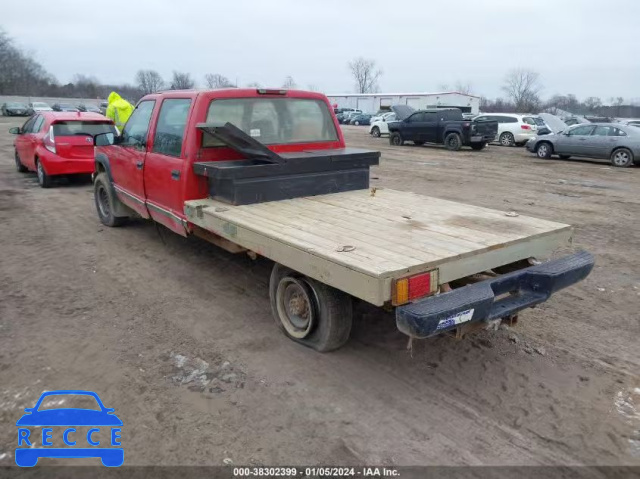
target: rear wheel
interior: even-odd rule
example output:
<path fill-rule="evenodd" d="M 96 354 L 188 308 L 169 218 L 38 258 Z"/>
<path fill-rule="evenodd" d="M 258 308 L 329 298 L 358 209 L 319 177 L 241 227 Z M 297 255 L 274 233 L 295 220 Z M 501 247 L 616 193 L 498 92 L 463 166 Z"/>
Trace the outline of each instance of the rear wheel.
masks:
<path fill-rule="evenodd" d="M 632 165 L 634 161 L 633 153 L 629 149 L 625 148 L 619 148 L 613 152 L 610 159 L 613 166 L 620 167 L 628 167 Z"/>
<path fill-rule="evenodd" d="M 97 212 L 100 220 L 105 226 L 115 227 L 123 225 L 127 221 L 128 217 L 114 216 L 114 205 L 118 198 L 114 198 L 109 179 L 105 173 L 101 173 L 97 175 L 94 184 L 94 196 Z"/>
<path fill-rule="evenodd" d="M 39 185 L 43 188 L 50 188 L 52 184 L 52 178 L 45 171 L 41 161 L 38 159 L 36 159 L 36 169 L 38 181 Z"/>
<path fill-rule="evenodd" d="M 355 126 L 359 126 L 360 125 L 359 121 L 356 120 L 354 123 Z"/>
<path fill-rule="evenodd" d="M 16 167 L 18 172 L 23 173 L 27 172 L 28 170 L 22 163 L 19 157 L 17 150 L 16 150 L 14 154 L 15 164 L 16 162 Z"/>
<path fill-rule="evenodd" d="M 377 138 L 381 136 L 381 134 L 380 129 L 376 126 L 371 129 L 371 136 L 375 137 Z"/>
<path fill-rule="evenodd" d="M 500 143 L 501 145 L 509 147 L 514 145 L 515 143 L 515 139 L 512 133 L 508 132 L 504 132 L 506 133 L 501 134 L 499 138 Z"/>
<path fill-rule="evenodd" d="M 460 136 L 456 133 L 449 133 L 445 138 L 444 142 L 447 149 L 453 151 L 459 151 L 462 146 L 462 142 Z"/>
<path fill-rule="evenodd" d="M 546 142 L 541 142 L 536 148 L 536 153 L 538 158 L 542 158 L 546 159 L 551 158 L 552 152 L 553 152 L 552 148 L 550 144 Z"/>
<path fill-rule="evenodd" d="M 486 144 L 487 143 L 481 142 L 483 143 L 471 143 L 470 145 L 473 150 L 479 151 L 485 148 Z"/>
<path fill-rule="evenodd" d="M 395 132 L 391 134 L 389 138 L 390 144 L 396 146 L 400 146 L 404 144 L 404 141 L 402 137 L 399 133 Z"/>
<path fill-rule="evenodd" d="M 278 327 L 290 338 L 297 342 L 321 352 L 327 352 L 338 349 L 346 343 L 349 338 L 352 325 L 352 303 L 349 295 L 303 275 L 276 263 L 273 268 L 270 279 L 270 299 L 273 316 Z"/>

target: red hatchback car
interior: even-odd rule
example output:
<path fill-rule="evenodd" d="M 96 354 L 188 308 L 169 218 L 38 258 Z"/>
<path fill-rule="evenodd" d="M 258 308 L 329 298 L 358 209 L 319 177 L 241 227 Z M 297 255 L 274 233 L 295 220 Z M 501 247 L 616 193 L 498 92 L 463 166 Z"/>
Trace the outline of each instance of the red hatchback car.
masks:
<path fill-rule="evenodd" d="M 38 176 L 38 181 L 41 187 L 46 188 L 52 186 L 52 177 L 62 175 L 92 174 L 94 170 L 94 154 L 93 137 L 100 133 L 117 133 L 113 121 L 100 114 L 84 112 L 42 112 L 32 116 L 23 126 L 10 129 L 10 133 L 18 135 L 14 143 L 15 147 L 15 158 L 16 166 L 19 172 L 36 171 Z"/>

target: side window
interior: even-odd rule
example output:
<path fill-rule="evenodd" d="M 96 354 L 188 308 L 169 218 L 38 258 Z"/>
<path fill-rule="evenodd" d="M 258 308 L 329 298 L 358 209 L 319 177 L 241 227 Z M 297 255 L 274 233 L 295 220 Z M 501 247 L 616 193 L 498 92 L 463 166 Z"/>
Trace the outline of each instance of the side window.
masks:
<path fill-rule="evenodd" d="M 33 127 L 32 130 L 33 133 L 37 133 L 41 130 L 44 123 L 44 117 L 41 115 L 39 115 L 35 122 Z"/>
<path fill-rule="evenodd" d="M 39 116 L 34 116 L 30 118 L 29 118 L 22 127 L 21 129 L 21 133 L 25 134 L 30 133 L 32 132 L 33 124 L 34 126 L 35 122 Z"/>
<path fill-rule="evenodd" d="M 438 121 L 438 116 L 436 112 L 426 112 L 423 114 L 423 118 L 422 121 L 427 122 L 433 122 Z"/>
<path fill-rule="evenodd" d="M 155 104 L 155 100 L 149 100 L 139 103 L 124 127 L 122 135 L 122 141 L 120 144 L 123 146 L 133 146 L 142 149 L 146 148 L 147 136 L 152 112 Z"/>
<path fill-rule="evenodd" d="M 163 101 L 158 118 L 152 152 L 178 157 L 181 155 L 183 140 L 190 107 L 191 103 L 191 99 L 167 99 Z"/>
<path fill-rule="evenodd" d="M 503 122 L 506 123 L 518 123 L 518 119 L 513 117 L 502 117 L 504 118 Z"/>
<path fill-rule="evenodd" d="M 585 126 L 581 126 L 574 128 L 568 132 L 569 137 L 570 136 L 586 136 L 590 135 L 594 128 L 595 127 L 587 125 Z"/>
<path fill-rule="evenodd" d="M 424 114 L 422 113 L 416 113 L 412 115 L 408 118 L 408 122 L 415 123 L 424 121 Z"/>
<path fill-rule="evenodd" d="M 597 126 L 594 131 L 593 135 L 598 136 L 616 136 L 614 130 L 618 130 L 616 128 L 608 126 Z"/>

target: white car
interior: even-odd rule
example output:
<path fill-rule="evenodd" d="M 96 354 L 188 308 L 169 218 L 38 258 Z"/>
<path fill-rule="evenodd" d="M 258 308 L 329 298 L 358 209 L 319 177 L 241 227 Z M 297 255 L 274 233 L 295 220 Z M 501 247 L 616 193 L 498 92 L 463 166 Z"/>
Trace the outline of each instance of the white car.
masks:
<path fill-rule="evenodd" d="M 396 113 L 390 112 L 378 117 L 372 118 L 371 121 L 369 131 L 370 135 L 374 137 L 378 137 L 389 134 L 388 123 L 396 120 Z"/>
<path fill-rule="evenodd" d="M 46 111 L 53 111 L 53 109 L 47 104 L 43 102 L 33 102 L 28 104 L 29 110 L 31 112 L 36 113 Z"/>
<path fill-rule="evenodd" d="M 528 115 L 504 113 L 492 113 L 490 114 L 482 114 L 476 117 L 474 121 L 491 120 L 498 121 L 498 133 L 497 138 L 500 144 L 504 146 L 524 145 L 530 139 L 536 137 L 537 133 L 538 127 L 544 127 L 545 123 L 541 118 L 535 115 Z"/>

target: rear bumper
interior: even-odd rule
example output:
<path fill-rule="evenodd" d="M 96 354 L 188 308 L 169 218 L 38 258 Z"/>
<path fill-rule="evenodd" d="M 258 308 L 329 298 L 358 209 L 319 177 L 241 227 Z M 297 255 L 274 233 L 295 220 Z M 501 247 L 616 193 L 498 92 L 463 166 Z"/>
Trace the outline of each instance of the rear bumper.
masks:
<path fill-rule="evenodd" d="M 544 302 L 554 293 L 587 278 L 594 265 L 594 257 L 586 251 L 581 252 L 507 274 L 396 308 L 396 321 L 398 329 L 407 335 L 418 338 L 425 338 L 454 329 L 460 325 L 506 317 L 527 308 Z M 512 293 L 501 298 L 495 298 L 508 293 Z"/>
<path fill-rule="evenodd" d="M 520 133 L 514 134 L 514 138 L 516 143 L 524 143 L 531 139 L 536 137 L 536 133 L 535 132 L 532 132 L 528 133 Z"/>
<path fill-rule="evenodd" d="M 95 168 L 95 159 L 91 158 L 71 159 L 63 158 L 41 147 L 38 151 L 38 156 L 41 160 L 46 173 L 51 176 L 59 175 L 78 174 L 90 174 L 94 172 Z"/>

